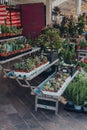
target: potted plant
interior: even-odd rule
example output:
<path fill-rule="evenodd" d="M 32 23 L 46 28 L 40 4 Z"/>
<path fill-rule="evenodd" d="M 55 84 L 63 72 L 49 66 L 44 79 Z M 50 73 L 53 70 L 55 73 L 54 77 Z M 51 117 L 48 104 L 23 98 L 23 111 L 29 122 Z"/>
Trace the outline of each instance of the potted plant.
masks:
<path fill-rule="evenodd" d="M 7 29 L 8 29 L 6 25 L 2 24 L 1 27 L 1 31 L 3 35 L 4 38 L 6 35 Z"/>
<path fill-rule="evenodd" d="M 87 113 L 87 98 L 86 96 L 83 106 L 83 112 L 86 113 Z"/>
<path fill-rule="evenodd" d="M 80 33 L 81 35 L 84 31 L 85 24 L 84 17 L 81 15 L 79 15 L 77 25 L 79 35 Z"/>
<path fill-rule="evenodd" d="M 63 43 L 67 45 L 62 47 L 64 47 L 61 55 L 62 55 L 62 57 L 65 63 L 69 64 L 73 64 L 74 63 L 74 59 L 76 55 L 75 52 L 75 45 L 73 44 L 69 44 Z"/>
<path fill-rule="evenodd" d="M 87 43 L 84 41 L 80 41 L 79 44 L 81 48 L 81 49 L 85 50 L 87 45 Z"/>
<path fill-rule="evenodd" d="M 52 61 L 58 58 L 58 52 L 60 52 L 62 48 L 62 40 L 59 35 L 59 31 L 56 29 L 52 28 L 48 28 L 44 30 L 42 34 L 38 37 L 37 41 L 37 45 L 41 46 L 41 48 L 47 55 L 49 60 Z"/>
<path fill-rule="evenodd" d="M 86 97 L 87 95 L 87 86 L 86 88 L 87 84 L 87 77 L 85 73 L 80 72 L 78 76 L 74 79 L 74 82 L 71 82 L 67 88 L 65 92 L 65 94 L 67 98 L 68 99 L 73 101 L 75 103 L 73 104 L 79 105 L 83 105 Z"/>
<path fill-rule="evenodd" d="M 85 39 L 87 42 L 87 31 L 85 34 Z"/>

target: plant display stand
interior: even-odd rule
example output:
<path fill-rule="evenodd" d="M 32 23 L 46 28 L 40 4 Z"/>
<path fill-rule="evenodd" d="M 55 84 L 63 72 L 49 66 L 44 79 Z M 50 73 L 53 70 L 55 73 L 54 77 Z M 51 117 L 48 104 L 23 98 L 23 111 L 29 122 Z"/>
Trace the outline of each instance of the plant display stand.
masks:
<path fill-rule="evenodd" d="M 11 79 L 15 79 L 18 83 L 19 85 L 23 87 L 27 87 L 31 88 L 31 90 L 37 86 L 32 86 L 30 85 L 30 81 L 36 77 L 40 74 L 48 69 L 57 63 L 58 63 L 59 60 L 58 59 L 56 60 L 55 61 L 51 63 L 47 62 L 46 64 L 39 67 L 33 71 L 28 73 L 22 72 L 18 72 L 18 73 L 11 70 L 7 71 L 9 70 L 4 69 L 5 73 L 5 76 L 11 78 Z M 22 82 L 23 81 L 25 82 Z"/>
<path fill-rule="evenodd" d="M 4 73 L 4 77 L 11 78 L 16 80 L 20 86 L 24 87 L 28 87 L 32 89 L 35 87 L 30 85 L 30 81 L 36 77 L 40 74 L 56 64 L 56 62 L 57 64 L 59 60 L 57 59 L 52 62 L 47 61 L 47 62 L 39 66 L 33 70 L 28 72 L 25 71 L 25 72 L 18 70 L 20 71 L 14 71 L 16 70 L 9 68 L 11 69 L 4 67 L 4 64 L 7 64 L 13 61 L 13 62 L 17 62 L 14 60 L 20 60 L 18 61 L 22 60 L 23 57 L 25 57 L 25 59 L 31 55 L 34 54 L 34 56 L 36 52 L 37 54 L 40 49 L 39 47 L 32 47 L 32 50 L 30 50 L 26 52 L 20 54 L 13 57 L 10 57 L 8 60 L 8 58 L 4 60 L 2 60 L 0 61 L 1 69 L 2 69 Z M 2 41 L 3 42 L 5 42 L 6 41 L 6 39 Z M 12 41 L 14 39 L 13 37 Z M 8 41 L 9 41 L 9 39 L 7 40 Z"/>
<path fill-rule="evenodd" d="M 27 45 L 26 38 L 22 36 L 17 36 L 19 37 L 16 37 L 0 40 L 0 61 L 4 61 L 11 58 L 19 55 L 29 51 L 32 50 L 32 45 L 31 47 L 28 43 Z"/>
<path fill-rule="evenodd" d="M 12 57 L 8 59 L 1 61 L 0 62 L 1 65 L 7 63 L 11 61 L 13 61 L 27 55 L 31 55 L 32 53 L 36 53 L 35 52 L 40 50 L 40 48 L 34 47 L 33 46 L 32 50 L 19 55 L 14 57 Z"/>
<path fill-rule="evenodd" d="M 36 93 L 35 100 L 35 110 L 36 112 L 38 108 L 42 108 L 52 110 L 56 111 L 55 112 L 56 115 L 58 112 L 58 106 L 59 98 L 63 93 L 67 87 L 70 82 L 75 78 L 78 73 L 78 71 L 76 71 L 71 78 L 71 76 L 68 77 L 62 85 L 60 89 L 56 92 L 47 91 L 43 91 L 43 89 L 46 83 L 53 77 L 54 77 L 55 73 L 53 74 L 49 77 L 43 82 L 35 89 L 34 90 L 35 95 Z M 45 101 L 45 103 L 42 102 Z"/>
<path fill-rule="evenodd" d="M 13 50 L 17 51 L 21 50 L 20 54 L 19 51 L 18 54 L 13 56 L 10 56 L 8 59 L 6 56 L 6 58 L 2 60 L 1 58 L 0 62 L 1 68 L 2 69 L 4 73 L 4 77 L 6 78 L 15 79 L 21 87 L 25 87 L 30 88 L 31 92 L 31 93 L 35 95 L 35 109 L 37 112 L 37 108 L 43 108 L 52 110 L 56 111 L 55 112 L 56 115 L 58 112 L 58 105 L 60 96 L 62 95 L 68 85 L 78 73 L 78 71 L 77 71 L 73 74 L 71 76 L 69 75 L 65 77 L 63 77 L 64 76 L 61 72 L 62 76 L 62 77 L 60 75 L 60 78 L 62 78 L 62 81 L 61 83 L 56 80 L 58 80 L 57 73 L 59 63 L 58 54 L 57 52 L 53 58 L 51 54 L 51 60 L 47 59 L 43 62 L 41 58 L 42 55 L 41 54 L 39 51 L 40 51 L 40 48 L 38 47 L 33 47 L 30 49 L 25 51 L 25 47 L 28 48 L 25 46 L 24 48 L 24 46 L 26 43 L 25 41 L 22 45 L 22 46 L 20 46 L 20 42 L 18 42 L 18 46 L 17 44 L 16 49 L 12 49 L 15 48 L 15 47 L 10 48 L 9 47 L 11 44 L 15 46 L 15 44 L 10 42 L 10 44 L 8 44 L 10 40 L 11 41 L 16 40 L 21 41 L 19 40 L 23 37 L 16 37 L 14 38 L 1 40 L 1 46 L 7 43 L 8 45 L 4 46 L 2 50 L 2 47 L 0 52 L 6 54 L 4 53 L 12 52 Z M 48 71 L 50 68 L 52 71 L 52 73 L 48 75 L 51 75 L 49 76 L 42 76 L 44 77 L 43 81 L 39 81 L 38 85 L 33 84 L 31 83 L 36 78 L 42 74 Z M 55 83 L 53 81 L 51 82 L 52 88 L 50 89 L 48 89 L 44 87 L 46 83 L 53 79 L 55 79 L 56 82 Z M 37 56 L 37 57 L 35 60 L 35 56 Z M 44 101 L 45 101 L 45 103 L 41 103 Z M 24 50 L 22 53 L 22 50 L 23 49 Z M 6 64 L 8 64 L 8 68 L 7 66 Z M 40 58 L 39 60 L 36 59 Z M 47 58 L 46 55 L 45 58 Z M 20 49 L 19 48 L 23 47 Z M 44 53 L 43 56 L 44 58 Z M 52 68 L 55 67 L 54 69 Z M 7 49 L 8 47 L 9 49 Z M 11 48 L 12 50 L 10 50 Z M 1 51 L 3 50 L 3 52 Z M 38 63 L 39 61 L 39 65 Z M 54 83 L 55 85 L 53 85 Z"/>
<path fill-rule="evenodd" d="M 41 108 L 50 110 L 54 110 L 56 115 L 58 114 L 58 99 L 56 98 L 50 97 L 46 97 L 42 95 L 41 96 L 39 95 L 40 96 L 36 95 L 35 98 L 35 110 L 36 112 L 38 108 Z M 39 102 L 40 101 L 42 102 Z"/>

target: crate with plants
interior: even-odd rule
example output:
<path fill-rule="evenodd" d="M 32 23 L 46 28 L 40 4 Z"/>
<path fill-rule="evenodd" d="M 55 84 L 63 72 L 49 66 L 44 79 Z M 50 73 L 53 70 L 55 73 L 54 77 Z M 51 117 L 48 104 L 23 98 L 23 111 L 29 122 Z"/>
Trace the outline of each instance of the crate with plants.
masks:
<path fill-rule="evenodd" d="M 20 37 L 22 38 L 18 37 L 18 38 L 12 39 L 10 39 L 6 41 L 6 39 L 4 42 L 4 40 L 0 42 L 0 61 L 5 60 L 18 55 L 26 52 L 32 50 L 32 46 L 29 44 L 28 43 L 28 39 L 27 41 L 25 37 Z"/>
<path fill-rule="evenodd" d="M 14 74 L 12 75 L 8 75 L 11 76 L 16 76 L 20 78 L 21 76 L 23 78 L 24 76 L 25 78 L 33 75 L 34 75 L 34 74 L 39 72 L 40 70 L 44 69 L 44 67 L 48 66 L 50 62 L 48 61 L 47 57 L 42 55 L 38 56 L 39 55 L 32 55 L 34 56 L 30 56 L 26 58 L 24 58 L 20 61 L 18 61 L 15 63 L 13 65 L 11 69 L 12 70 L 11 73 L 8 74 Z"/>
<path fill-rule="evenodd" d="M 78 73 L 77 71 L 72 77 L 71 77 L 69 73 L 70 72 L 64 72 L 60 70 L 56 71 L 58 72 L 55 72 L 45 80 L 35 89 L 35 93 L 38 93 L 43 95 L 50 96 L 52 98 L 56 98 L 58 101 L 58 97 L 60 97 L 64 92 L 70 82 L 75 78 Z"/>
<path fill-rule="evenodd" d="M 42 89 L 43 92 L 47 91 L 45 92 L 50 92 L 57 93 L 66 81 L 69 77 L 70 76 L 69 73 L 64 73 L 60 71 L 61 72 L 58 72 L 45 83 Z"/>
<path fill-rule="evenodd" d="M 22 27 L 18 28 L 15 26 L 7 26 L 3 24 L 2 23 L 1 28 L 0 39 L 9 38 L 18 36 L 22 35 L 22 28 L 20 28 Z"/>

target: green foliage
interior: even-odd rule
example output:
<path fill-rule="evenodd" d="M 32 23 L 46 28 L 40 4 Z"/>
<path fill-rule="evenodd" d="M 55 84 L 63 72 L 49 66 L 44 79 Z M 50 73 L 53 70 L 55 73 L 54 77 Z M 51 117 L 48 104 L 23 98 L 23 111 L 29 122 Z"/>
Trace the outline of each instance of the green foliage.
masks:
<path fill-rule="evenodd" d="M 78 20 L 77 26 L 78 28 L 78 33 L 81 34 L 82 34 L 85 26 L 85 20 L 83 15 L 79 15 Z"/>
<path fill-rule="evenodd" d="M 6 33 L 9 32 L 9 27 L 8 27 L 5 25 L 1 25 L 1 31 L 2 33 Z"/>
<path fill-rule="evenodd" d="M 44 64 L 42 63 L 47 62 L 47 58 L 44 56 L 40 57 L 36 56 L 32 57 L 30 57 L 26 59 L 22 59 L 21 63 L 20 60 L 17 64 L 16 62 L 13 67 L 15 68 L 13 69 L 24 70 L 31 71 L 32 70 L 36 68 L 34 67 L 37 67 L 41 65 L 41 63 Z"/>
<path fill-rule="evenodd" d="M 13 33 L 17 35 L 18 34 L 21 32 L 22 32 L 22 28 L 18 29 L 17 27 L 13 26 L 8 27 L 8 26 L 1 24 L 1 32 L 4 33 Z"/>
<path fill-rule="evenodd" d="M 87 71 L 87 64 L 82 61 L 80 61 L 79 64 L 83 69 L 86 73 Z"/>
<path fill-rule="evenodd" d="M 25 40 L 24 36 L 23 38 L 11 40 L 7 41 L 4 45 L 3 42 L 0 46 L 0 52 L 2 53 L 11 52 L 16 50 L 20 50 L 25 48 L 29 48 L 30 46 L 27 42 L 27 38 L 25 41 L 24 38 Z"/>
<path fill-rule="evenodd" d="M 85 20 L 85 16 L 83 15 L 79 15 L 78 18 L 78 22 L 76 23 L 74 18 L 72 15 L 69 17 L 64 16 L 60 25 L 58 25 L 56 24 L 55 28 L 59 28 L 61 36 L 63 37 L 64 36 L 68 36 L 66 37 L 71 36 L 71 37 L 74 36 L 76 37 L 76 33 L 78 35 L 83 33 L 84 32 L 85 24 L 86 24 Z M 56 6 L 54 9 L 57 10 Z"/>
<path fill-rule="evenodd" d="M 59 31 L 56 29 L 52 28 L 48 28 L 44 30 L 42 34 L 38 37 L 37 42 L 38 45 L 40 46 L 44 46 L 46 48 L 50 48 L 52 50 L 53 49 L 57 49 L 58 51 L 61 47 L 62 49 L 62 40 L 59 35 Z"/>
<path fill-rule="evenodd" d="M 65 93 L 67 98 L 70 100 L 72 100 L 75 104 L 79 105 L 83 105 L 86 97 L 87 95 L 87 74 L 85 74 L 81 72 L 82 73 L 78 73 L 80 74 L 75 78 L 73 82 L 71 82 L 67 88 Z"/>
<path fill-rule="evenodd" d="M 27 40 L 27 44 L 32 45 L 33 44 L 33 40 L 30 36 Z"/>
<path fill-rule="evenodd" d="M 87 41 L 86 43 L 83 39 L 83 41 L 80 41 L 79 44 L 81 47 L 87 46 Z"/>
<path fill-rule="evenodd" d="M 74 59 L 76 54 L 75 53 L 75 45 L 66 43 L 64 41 L 63 46 L 62 56 L 65 62 L 65 63 L 72 64 L 74 63 Z"/>

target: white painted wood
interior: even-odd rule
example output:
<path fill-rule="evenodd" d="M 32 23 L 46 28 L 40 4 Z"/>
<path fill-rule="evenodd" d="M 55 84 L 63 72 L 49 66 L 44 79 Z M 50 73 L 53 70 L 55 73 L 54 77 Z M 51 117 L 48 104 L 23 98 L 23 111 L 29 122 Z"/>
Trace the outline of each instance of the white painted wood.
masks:
<path fill-rule="evenodd" d="M 3 64 L 14 60 L 27 55 L 30 54 L 34 53 L 35 52 L 40 50 L 41 49 L 37 47 L 33 47 L 31 51 L 27 52 L 24 53 L 14 57 L 10 58 L 6 60 L 0 61 L 0 64 Z"/>
<path fill-rule="evenodd" d="M 46 0 L 46 25 L 51 25 L 52 21 L 51 15 L 52 9 L 52 0 Z"/>
<path fill-rule="evenodd" d="M 70 76 L 66 79 L 64 83 L 58 91 L 59 92 L 55 92 L 45 91 L 42 90 L 42 93 L 45 95 L 57 98 L 61 96 L 67 87 L 68 85 L 74 78 L 78 73 L 78 71 L 76 71 L 74 75 L 72 77 Z M 40 85 L 39 86 L 40 88 Z M 37 89 L 38 89 L 38 88 L 37 87 Z"/>
<path fill-rule="evenodd" d="M 75 78 L 78 73 L 78 71 L 76 71 L 74 75 L 71 77 L 71 76 L 68 78 L 67 79 L 63 85 L 62 86 L 60 90 L 57 91 L 59 92 L 48 92 L 44 91 L 43 94 L 37 94 L 35 97 L 35 110 L 36 112 L 38 108 L 41 108 L 50 110 L 54 110 L 55 111 L 55 115 L 59 114 L 58 113 L 58 109 L 59 99 L 60 97 L 63 93 L 67 87 L 70 82 L 74 79 L 74 76 Z M 55 106 L 51 106 L 51 103 L 49 107 L 48 103 L 47 105 L 45 101 L 45 104 L 39 103 L 37 102 L 40 100 L 51 101 L 55 103 Z"/>

